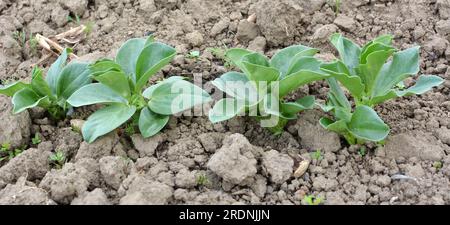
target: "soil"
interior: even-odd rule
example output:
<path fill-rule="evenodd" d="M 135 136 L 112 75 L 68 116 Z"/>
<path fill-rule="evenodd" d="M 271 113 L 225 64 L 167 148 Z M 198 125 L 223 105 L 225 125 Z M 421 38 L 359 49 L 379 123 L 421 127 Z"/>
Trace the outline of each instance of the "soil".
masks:
<path fill-rule="evenodd" d="M 15 158 L 0 163 L 0 204 L 307 204 L 303 197 L 310 194 L 323 199 L 323 204 L 450 204 L 450 68 L 450 0 L 364 0 L 342 1 L 339 15 L 335 13 L 333 1 L 319 0 L 305 1 L 283 0 L 208 0 L 93 0 L 53 1 L 0 0 L 0 82 L 30 78 L 31 66 L 39 61 L 41 53 L 32 49 L 29 41 L 24 43 L 14 38 L 15 31 L 51 36 L 78 25 L 67 20 L 67 16 L 79 15 L 81 23 L 93 23 L 93 30 L 84 40 L 72 48 L 84 60 L 93 60 L 103 57 L 113 57 L 117 48 L 127 39 L 152 34 L 159 40 L 176 47 L 178 54 L 173 62 L 151 81 L 174 75 L 203 78 L 204 88 L 214 94 L 210 81 L 227 71 L 223 61 L 206 50 L 212 47 L 244 47 L 270 55 L 283 47 L 300 43 L 322 49 L 323 57 L 332 57 L 336 54 L 328 41 L 329 34 L 340 32 L 361 44 L 381 34 L 389 33 L 395 35 L 395 46 L 402 49 L 416 45 L 421 45 L 421 73 L 438 75 L 445 79 L 445 84 L 424 95 L 402 98 L 387 102 L 376 109 L 392 130 L 385 146 L 349 146 L 339 137 L 322 129 L 318 123 L 319 110 L 313 110 L 302 113 L 299 120 L 290 122 L 281 136 L 273 136 L 251 119 L 239 117 L 219 124 L 211 124 L 206 117 L 174 116 L 161 134 L 144 140 L 138 135 L 129 136 L 122 132 L 114 132 L 89 145 L 82 141 L 82 136 L 71 128 L 71 124 L 87 118 L 92 108 L 80 108 L 70 117 L 62 121 L 53 121 L 42 109 L 33 109 L 12 117 L 10 98 L 0 96 L 0 143 L 9 142 L 14 146 L 25 150 Z M 316 82 L 292 94 L 292 98 L 310 94 L 324 100 L 329 87 L 323 82 Z M 56 151 L 62 151 L 68 157 L 61 169 L 49 162 L 49 156 Z M 201 51 L 200 59 L 187 58 L 187 54 L 193 50 Z M 30 140 L 37 132 L 43 141 L 36 145 Z M 47 68 L 55 59 L 51 59 L 40 66 Z M 246 20 L 252 15 L 256 15 L 256 21 Z"/>

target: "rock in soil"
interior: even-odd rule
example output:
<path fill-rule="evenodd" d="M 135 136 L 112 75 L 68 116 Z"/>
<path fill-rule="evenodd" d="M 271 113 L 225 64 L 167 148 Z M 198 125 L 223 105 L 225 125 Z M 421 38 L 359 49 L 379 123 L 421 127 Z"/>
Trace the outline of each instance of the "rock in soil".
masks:
<path fill-rule="evenodd" d="M 12 148 L 18 148 L 24 145 L 28 144 L 30 136 L 31 119 L 27 111 L 24 111 L 16 115 L 12 114 L 13 106 L 11 102 L 11 98 L 1 95 L 0 96 L 0 117 L 2 122 L 0 122 L 0 144 L 9 143 Z"/>
<path fill-rule="evenodd" d="M 254 148 L 243 135 L 239 134 L 233 134 L 224 138 L 224 145 L 212 156 L 208 162 L 207 167 L 216 174 L 224 180 L 237 185 L 249 178 L 251 178 L 256 174 L 257 170 L 256 166 L 257 162 L 251 150 L 250 149 Z"/>

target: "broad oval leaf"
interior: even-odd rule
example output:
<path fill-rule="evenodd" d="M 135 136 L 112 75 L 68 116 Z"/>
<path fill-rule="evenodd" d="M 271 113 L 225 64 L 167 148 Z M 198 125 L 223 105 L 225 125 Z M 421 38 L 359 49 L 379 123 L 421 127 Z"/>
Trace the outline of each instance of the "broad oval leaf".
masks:
<path fill-rule="evenodd" d="M 161 85 L 154 90 L 148 103 L 149 108 L 154 112 L 159 114 L 166 115 L 172 115 L 186 110 L 200 104 L 207 102 L 211 100 L 209 94 L 199 87 L 189 82 L 182 80 L 178 80 L 174 82 L 165 83 Z"/>
<path fill-rule="evenodd" d="M 282 114 L 289 115 L 294 115 L 301 111 L 309 109 L 313 109 L 315 102 L 315 97 L 313 96 L 306 96 L 304 97 L 299 99 L 294 102 L 290 102 L 282 103 L 280 107 L 281 107 Z"/>
<path fill-rule="evenodd" d="M 367 56 L 366 63 L 367 64 L 360 64 L 358 68 L 356 70 L 364 83 L 366 88 L 366 93 L 372 93 L 372 91 L 374 87 L 376 78 L 378 77 L 379 73 L 386 61 L 392 54 L 395 50 L 389 50 L 387 51 L 379 51 L 373 52 Z"/>
<path fill-rule="evenodd" d="M 153 112 L 147 107 L 146 107 L 141 110 L 141 111 L 139 119 L 139 128 L 142 135 L 142 136 L 146 138 L 152 136 L 156 134 L 165 127 L 169 120 L 170 116 L 157 114 Z"/>
<path fill-rule="evenodd" d="M 293 45 L 295 46 L 290 46 L 280 50 L 271 58 L 270 62 L 270 66 L 276 68 L 279 72 L 280 70 L 280 76 L 282 77 L 286 76 L 290 67 L 290 66 L 295 58 L 301 55 L 302 56 L 313 56 L 316 52 L 317 54 L 318 50 L 306 46 L 300 45 Z"/>
<path fill-rule="evenodd" d="M 122 72 L 114 71 L 110 71 L 94 77 L 94 79 L 98 81 L 108 87 L 114 91 L 118 93 L 123 97 L 127 99 L 129 99 L 131 95 L 131 91 L 129 85 L 127 76 Z"/>
<path fill-rule="evenodd" d="M 115 92 L 108 87 L 100 83 L 92 83 L 94 84 L 89 84 L 79 89 L 72 94 L 67 101 L 71 106 L 78 107 L 82 106 L 95 104 L 100 103 L 121 103 L 126 104 L 128 103 L 127 99 L 126 99 L 116 92 Z"/>
<path fill-rule="evenodd" d="M 50 67 L 48 71 L 46 76 L 46 80 L 51 89 L 53 94 L 56 95 L 57 91 L 57 84 L 59 77 L 59 76 L 65 65 L 67 60 L 68 55 L 72 52 L 72 50 L 68 48 L 67 48 L 63 50 L 61 54 L 58 58 Z"/>
<path fill-rule="evenodd" d="M 67 99 L 77 90 L 87 84 L 91 83 L 90 72 L 88 67 L 88 63 L 73 62 L 64 67 L 60 74 L 57 82 L 56 93 L 57 98 Z"/>
<path fill-rule="evenodd" d="M 38 106 L 40 102 L 48 98 L 47 96 L 42 97 L 32 90 L 28 88 L 25 88 L 15 93 L 12 99 L 13 107 L 13 113 L 17 114 L 29 108 L 32 108 Z"/>
<path fill-rule="evenodd" d="M 143 96 L 148 99 L 151 98 L 152 95 L 154 90 L 160 86 L 165 83 L 169 83 L 174 82 L 178 80 L 184 80 L 185 78 L 186 77 L 176 76 L 172 76 L 168 78 L 153 85 L 149 87 L 143 92 Z"/>
<path fill-rule="evenodd" d="M 97 139 L 97 138 L 110 132 L 117 128 L 122 124 L 129 120 L 133 115 L 136 111 L 136 106 L 129 106 L 122 104 L 112 104 L 114 105 L 107 106 L 99 110 L 92 114 L 84 124 L 82 128 L 82 133 L 83 137 L 86 142 L 91 143 Z"/>
<path fill-rule="evenodd" d="M 229 59 L 231 62 L 244 72 L 246 72 L 245 69 L 244 65 L 242 63 L 242 58 L 246 55 L 251 54 L 252 52 L 248 50 L 239 48 L 234 48 L 227 50 L 225 53 L 225 58 Z"/>
<path fill-rule="evenodd" d="M 245 108 L 245 102 L 241 100 L 232 98 L 224 98 L 219 100 L 209 112 L 209 119 L 212 123 L 216 123 L 230 119 L 236 116 L 241 113 L 242 113 Z"/>
<path fill-rule="evenodd" d="M 97 76 L 105 73 L 109 71 L 122 71 L 122 69 L 120 65 L 114 61 L 109 59 L 103 59 L 98 61 L 97 61 L 93 64 L 89 66 L 89 70 L 91 71 L 91 76 Z"/>
<path fill-rule="evenodd" d="M 405 79 L 409 76 L 417 74 L 419 71 L 419 47 L 417 46 L 399 52 L 394 54 L 392 60 L 384 65 L 381 70 L 375 81 L 375 84 L 371 94 L 372 98 L 384 95 L 388 93 L 396 84 Z"/>
<path fill-rule="evenodd" d="M 11 83 L 4 86 L 0 85 L 0 94 L 2 94 L 11 97 L 16 93 L 21 90 L 25 88 L 27 88 L 32 87 L 28 84 L 26 84 L 20 81 L 16 81 L 18 82 Z"/>
<path fill-rule="evenodd" d="M 231 96 L 247 102 L 250 104 L 253 104 L 257 102 L 257 92 L 254 85 L 251 83 L 245 74 L 237 72 L 228 72 L 212 81 L 212 84 L 222 91 Z"/>
<path fill-rule="evenodd" d="M 136 65 L 136 89 L 139 90 L 148 82 L 149 78 L 155 74 L 161 69 L 165 66 L 170 63 L 170 62 L 176 54 L 176 50 L 173 48 L 165 44 L 157 42 L 153 42 L 146 46 L 142 51 L 137 60 Z"/>
<path fill-rule="evenodd" d="M 136 82 L 136 64 L 139 56 L 145 45 L 145 39 L 139 38 L 133 38 L 128 40 L 120 47 L 120 48 L 117 53 L 115 60 L 121 67 L 127 76 L 131 77 L 134 82 Z"/>
<path fill-rule="evenodd" d="M 301 70 L 282 79 L 279 84 L 279 90 L 280 98 L 285 96 L 291 92 L 297 89 L 301 86 L 309 83 L 315 81 L 327 78 L 329 77 L 329 75 L 322 72 L 311 71 L 309 70 Z"/>
<path fill-rule="evenodd" d="M 47 83 L 42 75 L 42 70 L 36 67 L 34 67 L 32 73 L 32 77 L 31 86 L 32 88 L 38 95 L 43 96 L 47 96 L 51 97 L 52 96 L 52 92 L 51 89 Z"/>
<path fill-rule="evenodd" d="M 331 40 L 331 42 L 337 50 L 341 59 L 348 68 L 351 74 L 355 76 L 354 68 L 356 68 L 359 64 L 360 60 L 359 59 L 361 52 L 361 50 L 359 46 L 348 39 L 343 37 L 342 35 L 337 33 L 337 34 L 332 35 Z"/>
<path fill-rule="evenodd" d="M 388 135 L 390 130 L 388 125 L 386 125 L 383 121 L 373 109 L 367 106 L 360 106 L 356 107 L 351 119 L 350 123 L 348 123 L 348 129 L 355 137 L 367 140 L 376 142 L 384 140 Z"/>
<path fill-rule="evenodd" d="M 346 122 L 343 120 L 334 121 L 328 118 L 324 117 L 322 117 L 319 121 L 319 122 L 321 125 L 321 126 L 330 131 L 335 132 L 339 134 L 343 134 L 348 132 L 348 128 Z"/>
<path fill-rule="evenodd" d="M 344 72 L 346 71 L 341 68 L 345 68 L 345 65 L 340 61 L 335 61 L 337 62 L 322 65 L 321 70 L 330 74 L 336 79 L 345 87 L 346 87 L 353 96 L 361 100 L 363 93 L 364 95 L 365 87 L 360 77 L 355 75 L 351 75 Z"/>

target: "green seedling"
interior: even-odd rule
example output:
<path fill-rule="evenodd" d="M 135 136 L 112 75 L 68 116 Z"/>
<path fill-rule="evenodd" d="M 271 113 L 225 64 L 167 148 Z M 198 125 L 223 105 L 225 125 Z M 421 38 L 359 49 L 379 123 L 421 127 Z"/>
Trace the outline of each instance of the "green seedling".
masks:
<path fill-rule="evenodd" d="M 27 36 L 25 31 L 14 31 L 12 35 L 13 38 L 18 42 L 21 47 L 24 47 L 26 43 L 27 39 Z"/>
<path fill-rule="evenodd" d="M 336 16 L 340 14 L 341 2 L 341 0 L 335 0 L 334 2 L 335 14 Z"/>
<path fill-rule="evenodd" d="M 311 153 L 312 158 L 316 160 L 321 160 L 322 158 L 322 154 L 320 150 L 318 148 L 317 150 Z"/>
<path fill-rule="evenodd" d="M 67 22 L 72 22 L 78 24 L 76 25 L 81 25 L 81 20 L 79 15 L 75 14 L 74 16 L 68 15 L 67 18 Z"/>
<path fill-rule="evenodd" d="M 198 59 L 200 56 L 200 51 L 190 51 L 187 56 L 187 58 L 194 59 Z"/>
<path fill-rule="evenodd" d="M 313 195 L 306 195 L 303 200 L 304 200 L 304 202 L 308 205 L 319 205 L 323 203 L 324 199 L 321 197 L 316 197 Z"/>
<path fill-rule="evenodd" d="M 55 168 L 60 169 L 62 168 L 66 161 L 66 158 L 63 152 L 59 151 L 54 152 L 56 153 L 51 154 L 49 158 L 51 165 L 53 165 Z"/>
<path fill-rule="evenodd" d="M 38 106 L 47 110 L 53 118 L 58 119 L 63 118 L 72 106 L 68 104 L 66 100 L 77 90 L 81 87 L 91 82 L 89 75 L 88 63 L 76 62 L 66 64 L 67 58 L 71 51 L 70 49 L 65 49 L 57 60 L 52 64 L 47 73 L 47 75 L 44 79 L 42 70 L 36 67 L 33 69 L 31 83 L 25 83 L 20 81 L 4 86 L 0 85 L 0 93 L 12 97 L 13 109 L 13 113 L 17 114 L 27 109 Z"/>
<path fill-rule="evenodd" d="M 21 149 L 15 148 L 17 149 L 12 149 L 10 144 L 9 143 L 5 143 L 1 145 L 0 150 L 0 162 L 6 160 L 6 159 L 10 160 L 14 158 L 20 154 L 24 151 Z"/>
<path fill-rule="evenodd" d="M 37 53 L 38 42 L 35 36 L 33 36 L 30 32 L 30 38 L 29 36 L 28 44 L 31 50 L 31 53 L 34 55 L 38 54 Z"/>
<path fill-rule="evenodd" d="M 438 170 L 442 169 L 443 165 L 444 164 L 440 161 L 437 161 L 433 163 L 433 167 L 437 169 L 435 170 Z"/>
<path fill-rule="evenodd" d="M 363 157 L 365 156 L 367 152 L 366 153 L 366 148 L 367 147 L 363 146 L 359 149 L 358 153 Z"/>
<path fill-rule="evenodd" d="M 414 85 L 408 88 L 399 88 L 399 83 L 409 77 L 416 75 L 419 71 L 419 47 L 413 47 L 400 52 L 391 45 L 393 37 L 389 35 L 383 35 L 361 47 L 339 34 L 334 34 L 331 38 L 331 42 L 339 53 L 340 59 L 330 63 L 325 63 L 320 67 L 323 72 L 330 74 L 332 78 L 327 79 L 330 88 L 327 105 L 322 106 L 323 110 L 331 113 L 335 119 L 323 118 L 319 121 L 322 126 L 343 136 L 349 144 L 363 143 L 366 141 L 381 142 L 388 136 L 390 129 L 373 109 L 373 107 L 390 99 L 418 94 L 422 94 L 443 83 L 443 79 L 433 75 L 420 75 Z M 354 101 L 351 103 L 347 98 L 339 83 L 347 89 Z"/>
<path fill-rule="evenodd" d="M 232 67 L 232 63 L 230 59 L 225 56 L 225 54 L 228 49 L 226 46 L 223 48 L 208 48 L 207 51 L 211 52 L 211 54 L 217 58 L 221 59 L 224 63 L 224 67 L 226 68 L 230 68 Z"/>
<path fill-rule="evenodd" d="M 302 86 L 321 79 L 329 78 L 330 75 L 320 70 L 321 63 L 313 57 L 319 50 L 300 45 L 296 45 L 281 50 L 274 55 L 270 60 L 265 56 L 259 53 L 243 49 L 236 48 L 228 50 L 225 55 L 231 62 L 239 68 L 242 72 L 229 72 L 224 74 L 211 83 L 229 96 L 218 101 L 209 113 L 209 118 L 211 122 L 215 123 L 227 120 L 239 115 L 243 115 L 247 114 L 255 118 L 260 121 L 262 126 L 266 127 L 275 134 L 280 134 L 283 130 L 288 120 L 296 119 L 299 112 L 308 109 L 312 109 L 315 103 L 314 96 L 307 96 L 291 102 L 281 100 L 288 95 Z"/>
<path fill-rule="evenodd" d="M 210 183 L 209 182 L 209 181 L 206 175 L 204 174 L 199 174 L 197 177 L 196 182 L 198 187 L 199 186 L 204 186 Z"/>
<path fill-rule="evenodd" d="M 146 39 L 140 38 L 133 38 L 124 43 L 118 51 L 115 60 L 102 59 L 90 66 L 92 77 L 99 83 L 88 84 L 77 91 L 67 100 L 70 104 L 77 107 L 102 103 L 107 106 L 97 111 L 89 117 L 82 128 L 82 135 L 87 142 L 91 143 L 99 137 L 112 131 L 131 119 L 138 126 L 141 133 L 144 137 L 149 137 L 158 133 L 168 123 L 170 115 L 176 114 L 211 100 L 210 96 L 205 91 L 189 82 L 185 81 L 183 77 L 173 76 L 142 91 L 150 78 L 171 61 L 176 54 L 175 49 L 163 43 L 155 42 L 153 36 Z"/>
<path fill-rule="evenodd" d="M 34 137 L 32 139 L 32 143 L 33 145 L 37 145 L 41 143 L 42 141 L 40 138 L 40 134 L 37 132 L 36 132 Z"/>
<path fill-rule="evenodd" d="M 131 122 L 132 123 L 127 123 L 125 126 L 124 132 L 129 136 L 131 136 L 136 133 L 135 126 L 135 124 Z"/>

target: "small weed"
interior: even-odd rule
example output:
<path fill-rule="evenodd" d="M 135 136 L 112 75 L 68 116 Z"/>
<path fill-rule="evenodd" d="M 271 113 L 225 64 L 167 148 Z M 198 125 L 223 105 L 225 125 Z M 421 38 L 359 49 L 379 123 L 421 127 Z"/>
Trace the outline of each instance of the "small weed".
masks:
<path fill-rule="evenodd" d="M 358 152 L 360 156 L 361 155 L 363 157 L 367 154 L 366 149 L 365 145 L 364 147 L 363 145 L 359 150 Z"/>
<path fill-rule="evenodd" d="M 81 25 L 81 21 L 80 17 L 76 14 L 74 16 L 68 15 L 67 18 L 67 22 L 72 22 L 78 24 L 76 25 Z"/>
<path fill-rule="evenodd" d="M 40 135 L 37 131 L 37 133 L 35 133 L 35 135 L 32 139 L 32 143 L 33 145 L 37 145 L 41 143 L 43 141 L 40 139 Z"/>
<path fill-rule="evenodd" d="M 306 195 L 303 200 L 304 200 L 304 202 L 308 205 L 321 205 L 319 204 L 323 203 L 324 199 L 320 197 L 316 197 L 313 195 Z"/>
<path fill-rule="evenodd" d="M 341 0 L 335 0 L 335 12 L 336 16 L 340 14 Z"/>
<path fill-rule="evenodd" d="M 27 39 L 27 36 L 25 31 L 14 31 L 12 35 L 13 38 L 18 42 L 21 47 L 24 47 L 26 43 Z"/>
<path fill-rule="evenodd" d="M 38 54 L 37 53 L 38 42 L 35 36 L 33 36 L 30 32 L 29 40 L 28 44 L 31 50 L 31 53 L 34 55 Z"/>
<path fill-rule="evenodd" d="M 190 51 L 186 57 L 192 59 L 198 59 L 200 56 L 200 51 Z"/>
<path fill-rule="evenodd" d="M 437 169 L 435 170 L 439 170 L 443 167 L 443 163 L 441 161 L 437 161 L 433 163 L 433 167 Z"/>
<path fill-rule="evenodd" d="M 211 54 L 217 58 L 222 59 L 224 63 L 224 67 L 227 68 L 231 68 L 232 66 L 232 62 L 225 56 L 225 52 L 229 49 L 225 46 L 224 48 L 208 48 L 207 51 L 211 52 Z"/>
<path fill-rule="evenodd" d="M 207 177 L 205 174 L 201 174 L 197 176 L 196 182 L 198 186 L 204 186 L 208 184 L 209 182 L 209 181 Z"/>
<path fill-rule="evenodd" d="M 322 154 L 320 150 L 318 148 L 315 152 L 311 153 L 312 158 L 317 160 L 321 160 L 322 158 Z"/>
<path fill-rule="evenodd" d="M 124 130 L 125 134 L 128 134 L 126 135 L 131 136 L 136 133 L 135 126 L 135 124 L 133 123 L 129 123 L 127 124 L 126 125 Z"/>
<path fill-rule="evenodd" d="M 11 150 L 11 146 L 9 143 L 5 143 L 1 145 L 0 150 L 0 162 L 6 160 L 6 159 L 10 160 L 14 158 L 19 155 L 19 154 L 23 152 L 23 150 L 17 148 L 13 150 L 12 148 Z"/>
<path fill-rule="evenodd" d="M 66 160 L 66 158 L 63 152 L 59 151 L 57 151 L 51 155 L 50 156 L 50 161 L 51 165 L 52 165 L 58 169 L 61 169 L 64 164 Z"/>

